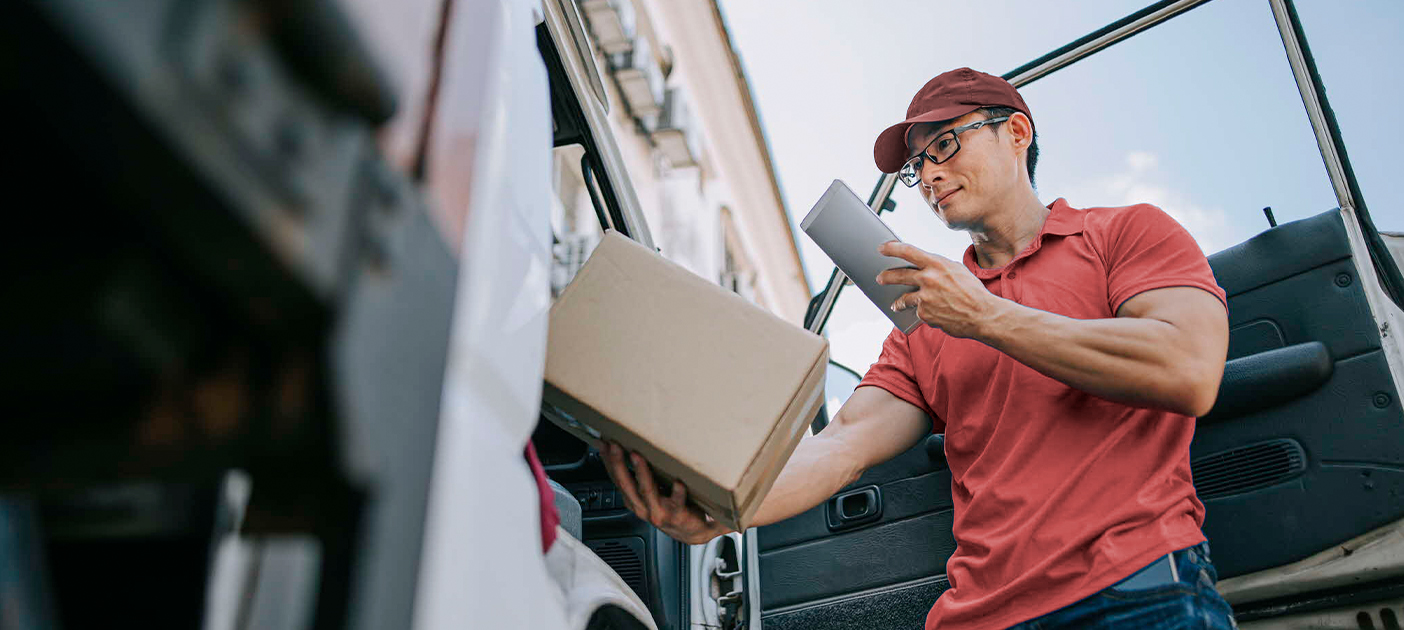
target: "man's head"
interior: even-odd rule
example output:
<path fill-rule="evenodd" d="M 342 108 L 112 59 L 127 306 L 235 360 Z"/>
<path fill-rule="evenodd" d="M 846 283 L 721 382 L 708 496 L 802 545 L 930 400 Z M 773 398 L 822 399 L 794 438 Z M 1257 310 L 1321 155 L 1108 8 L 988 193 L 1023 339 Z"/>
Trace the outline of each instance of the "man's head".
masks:
<path fill-rule="evenodd" d="M 904 183 L 917 186 L 939 217 L 954 229 L 978 229 L 983 217 L 1009 203 L 1013 195 L 1031 193 L 1038 152 L 1034 127 L 1026 104 L 1016 90 L 1003 79 L 964 68 L 933 77 L 913 98 L 904 121 L 888 128 L 879 137 L 873 150 L 878 167 L 885 172 L 899 172 Z"/>

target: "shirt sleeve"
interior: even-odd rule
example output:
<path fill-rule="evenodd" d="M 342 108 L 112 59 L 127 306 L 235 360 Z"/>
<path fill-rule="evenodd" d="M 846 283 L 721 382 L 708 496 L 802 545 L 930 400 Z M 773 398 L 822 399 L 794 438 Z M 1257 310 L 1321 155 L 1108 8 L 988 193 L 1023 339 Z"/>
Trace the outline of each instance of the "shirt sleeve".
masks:
<path fill-rule="evenodd" d="M 926 413 L 933 423 L 933 432 L 939 433 L 944 431 L 944 423 L 932 410 L 922 394 L 920 386 L 915 377 L 908 336 L 895 327 L 884 342 L 881 353 L 877 361 L 871 365 L 858 387 L 871 386 L 879 387 Z"/>
<path fill-rule="evenodd" d="M 1153 289 L 1173 287 L 1195 287 L 1211 293 L 1227 308 L 1225 291 L 1217 284 L 1207 259 L 1192 236 L 1174 219 L 1157 207 L 1143 204 L 1126 208 L 1117 219 L 1110 222 L 1107 238 L 1108 298 L 1113 315 L 1128 300 L 1136 295 Z"/>

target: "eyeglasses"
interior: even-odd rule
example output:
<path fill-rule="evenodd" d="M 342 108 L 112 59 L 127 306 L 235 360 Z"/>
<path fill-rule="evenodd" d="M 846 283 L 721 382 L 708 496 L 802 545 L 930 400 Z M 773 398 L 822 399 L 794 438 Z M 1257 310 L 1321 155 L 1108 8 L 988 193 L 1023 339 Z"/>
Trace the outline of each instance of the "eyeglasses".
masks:
<path fill-rule="evenodd" d="M 1008 120 L 1011 116 L 1002 116 L 995 118 L 981 120 L 948 130 L 938 135 L 925 146 L 918 154 L 907 161 L 898 172 L 899 179 L 908 187 L 912 187 L 920 182 L 920 175 L 923 165 L 923 159 L 931 160 L 934 164 L 941 164 L 950 159 L 960 150 L 958 135 L 967 131 L 978 129 L 984 126 L 997 124 Z"/>

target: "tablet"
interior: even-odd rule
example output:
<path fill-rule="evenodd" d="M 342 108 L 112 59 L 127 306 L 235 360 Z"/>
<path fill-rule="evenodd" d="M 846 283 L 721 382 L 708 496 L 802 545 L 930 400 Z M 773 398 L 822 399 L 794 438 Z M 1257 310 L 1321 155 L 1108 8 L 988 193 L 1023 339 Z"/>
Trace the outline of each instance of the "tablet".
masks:
<path fill-rule="evenodd" d="M 903 259 L 885 256 L 877 252 L 880 245 L 886 242 L 899 239 L 888 227 L 852 190 L 839 180 L 835 180 L 801 222 L 801 227 L 805 232 L 879 309 L 904 333 L 909 333 L 922 323 L 914 308 L 897 313 L 891 310 L 890 305 L 904 294 L 916 290 L 911 285 L 878 285 L 876 276 L 887 269 L 912 267 L 910 263 Z"/>

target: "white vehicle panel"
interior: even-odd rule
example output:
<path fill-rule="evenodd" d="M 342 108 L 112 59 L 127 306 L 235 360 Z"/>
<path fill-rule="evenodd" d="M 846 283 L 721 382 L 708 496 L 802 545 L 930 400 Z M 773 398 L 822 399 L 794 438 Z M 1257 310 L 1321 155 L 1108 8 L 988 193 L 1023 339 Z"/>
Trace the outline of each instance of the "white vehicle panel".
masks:
<path fill-rule="evenodd" d="M 482 89 L 480 110 L 454 108 L 440 113 L 450 123 L 476 131 L 470 180 L 459 278 L 415 614 L 416 629 L 477 627 L 553 629 L 567 627 L 563 598 L 550 580 L 540 545 L 538 492 L 522 453 L 538 418 L 549 306 L 550 192 L 541 175 L 550 165 L 551 126 L 545 69 L 535 46 L 533 3 L 522 0 L 481 0 L 456 4 L 449 54 L 489 42 L 487 55 L 453 59 L 444 77 L 445 95 L 459 89 Z M 454 129 L 453 141 L 474 136 Z M 436 146 L 432 150 L 457 150 L 461 147 Z"/>

